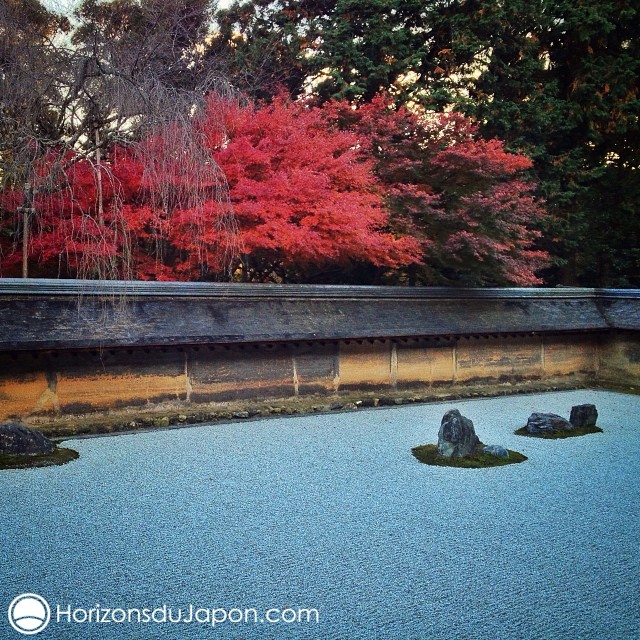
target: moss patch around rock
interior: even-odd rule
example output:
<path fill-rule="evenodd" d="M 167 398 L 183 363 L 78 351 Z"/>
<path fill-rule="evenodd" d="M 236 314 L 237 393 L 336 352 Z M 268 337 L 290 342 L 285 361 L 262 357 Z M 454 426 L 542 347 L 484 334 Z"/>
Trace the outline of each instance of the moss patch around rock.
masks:
<path fill-rule="evenodd" d="M 76 459 L 79 457 L 79 453 L 74 450 L 66 448 L 56 448 L 56 450 L 47 454 L 24 455 L 8 454 L 0 454 L 0 470 L 5 469 L 19 469 L 50 466 L 61 465 Z"/>
<path fill-rule="evenodd" d="M 422 463 L 434 466 L 440 466 L 466 468 L 483 468 L 501 466 L 522 462 L 528 459 L 525 455 L 515 451 L 509 450 L 509 458 L 505 458 L 486 453 L 482 451 L 484 444 L 479 444 L 473 455 L 463 458 L 446 458 L 441 456 L 438 452 L 437 445 L 433 444 L 418 445 L 412 449 L 412 454 Z"/>
<path fill-rule="evenodd" d="M 550 439 L 562 439 L 596 433 L 602 433 L 603 431 L 600 427 L 594 426 L 581 427 L 570 430 L 557 430 L 536 434 L 532 434 L 528 432 L 526 426 L 518 429 L 514 432 L 514 434 L 533 438 Z"/>

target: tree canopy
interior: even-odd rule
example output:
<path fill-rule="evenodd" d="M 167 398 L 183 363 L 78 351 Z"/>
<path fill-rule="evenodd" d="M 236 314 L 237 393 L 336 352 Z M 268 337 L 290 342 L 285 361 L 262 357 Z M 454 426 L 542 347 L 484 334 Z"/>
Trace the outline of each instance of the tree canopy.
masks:
<path fill-rule="evenodd" d="M 482 285 L 549 283 L 620 286 L 640 285 L 639 151 L 640 57 L 637 30 L 639 8 L 630 0 L 494 2 L 488 0 L 408 1 L 244 0 L 219 9 L 210 0 L 84 0 L 72 16 L 59 15 L 36 0 L 8 0 L 0 6 L 0 160 L 2 273 L 50 273 L 57 254 L 59 275 L 178 278 L 242 277 L 252 279 Z"/>
<path fill-rule="evenodd" d="M 151 134 L 173 136 L 157 147 L 155 157 L 146 156 L 145 172 L 156 170 L 178 152 L 183 154 L 183 163 L 198 173 L 198 167 L 208 169 L 215 180 L 221 176 L 192 126 L 194 117 L 204 108 L 206 91 L 224 92 L 226 87 L 198 56 L 197 45 L 201 42 L 210 12 L 206 2 L 195 0 L 168 4 L 154 0 L 113 0 L 107 3 L 85 0 L 70 19 L 60 17 L 35 0 L 8 3 L 0 14 L 1 51 L 0 88 L 2 115 L 0 150 L 0 183 L 14 208 L 2 223 L 3 244 L 22 248 L 22 276 L 29 275 L 29 249 L 33 235 L 52 224 L 51 218 L 45 219 L 51 204 L 65 197 L 75 203 L 86 203 L 86 179 L 78 181 L 75 165 L 83 162 L 83 171 L 90 169 L 96 184 L 94 214 L 86 207 L 75 208 L 83 212 L 67 243 L 61 241 L 60 252 L 73 247 L 118 244 L 122 229 L 118 198 L 110 202 L 113 211 L 106 211 L 110 183 L 115 179 L 107 155 L 115 145 L 135 145 Z M 127 251 L 117 256 L 111 251 L 84 251 L 70 261 L 80 277 L 128 277 Z M 67 233 L 62 222 L 56 233 Z"/>
<path fill-rule="evenodd" d="M 278 0 L 238 3 L 222 15 L 235 28 L 230 67 L 235 74 L 251 75 L 257 49 L 266 43 L 279 54 L 269 59 L 295 95 L 311 90 L 318 100 L 346 99 L 360 103 L 371 102 L 380 91 L 387 91 L 399 105 L 417 104 L 440 112 L 452 107 L 477 121 L 481 137 L 502 139 L 508 149 L 531 157 L 540 195 L 551 213 L 543 225 L 539 246 L 554 255 L 554 266 L 544 273 L 549 283 L 636 286 L 640 283 L 640 223 L 637 206 L 639 186 L 640 46 L 637 31 L 640 8 L 630 0 L 595 0 L 586 4 L 560 0 L 497 2 L 490 0 L 465 0 L 417 2 L 343 0 L 333 3 Z M 285 69 L 297 69 L 294 75 L 286 75 Z M 270 20 L 278 27 L 268 30 Z"/>
<path fill-rule="evenodd" d="M 67 151 L 64 188 L 32 194 L 31 201 L 40 221 L 32 235 L 28 256 L 42 274 L 78 275 L 84 266 L 101 259 L 122 267 L 125 256 L 135 277 L 143 279 L 205 279 L 222 277 L 231 259 L 236 278 L 261 282 L 381 282 L 421 284 L 538 284 L 536 273 L 548 256 L 532 246 L 539 233 L 534 228 L 544 212 L 531 195 L 532 185 L 521 177 L 531 164 L 527 158 L 506 152 L 501 142 L 477 139 L 475 125 L 457 113 L 429 119 L 392 106 L 383 96 L 355 110 L 349 102 L 332 102 L 320 107 L 280 95 L 270 103 L 260 105 L 210 93 L 204 110 L 190 125 L 219 175 L 205 164 L 189 164 L 187 151 L 176 154 L 166 145 L 185 138 L 176 122 L 154 129 L 135 145 L 114 145 L 103 158 L 110 180 L 97 182 L 91 159 L 79 152 Z M 9 229 L 25 195 L 23 189 L 7 190 L 2 203 Z M 5 240 L 3 272 L 10 275 L 21 262 L 19 248 Z M 49 175 L 59 156 L 57 150 L 39 161 L 34 175 Z M 220 195 L 222 181 L 229 199 Z M 229 255 L 237 248 L 235 260 Z"/>

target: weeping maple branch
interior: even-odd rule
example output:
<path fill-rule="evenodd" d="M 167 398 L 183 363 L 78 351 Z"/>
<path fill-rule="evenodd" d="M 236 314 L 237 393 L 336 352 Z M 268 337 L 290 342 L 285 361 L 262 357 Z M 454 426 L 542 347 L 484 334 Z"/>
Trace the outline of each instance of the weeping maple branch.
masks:
<path fill-rule="evenodd" d="M 73 270 L 76 277 L 98 278 L 127 277 L 131 276 L 130 248 L 113 241 L 126 227 L 121 208 L 122 198 L 110 196 L 107 210 L 107 191 L 119 192 L 118 177 L 111 169 L 110 151 L 116 144 L 139 149 L 138 156 L 148 174 L 157 173 L 157 184 L 161 183 L 162 168 L 179 156 L 185 166 L 214 185 L 219 203 L 227 203 L 220 222 L 233 232 L 233 218 L 224 177 L 200 140 L 194 125 L 203 108 L 205 93 L 214 86 L 220 94 L 230 95 L 232 91 L 223 80 L 201 67 L 195 57 L 197 40 L 205 32 L 207 5 L 194 0 L 187 9 L 171 3 L 83 3 L 76 13 L 74 25 L 33 0 L 26 11 L 24 3 L 10 0 L 0 7 L 0 87 L 2 123 L 0 130 L 0 182 L 6 202 L 16 201 L 12 194 L 23 192 L 21 205 L 3 220 L 6 235 L 9 220 L 13 219 L 13 237 L 23 239 L 23 263 L 28 260 L 30 243 L 34 251 L 45 241 L 41 230 L 50 223 L 75 234 L 65 241 L 70 253 L 76 252 Z M 78 224 L 51 220 L 51 209 L 64 193 L 69 202 L 85 202 Z M 93 170 L 95 203 L 88 203 L 82 194 L 72 193 L 78 185 L 74 175 L 80 165 Z M 143 148 L 152 131 L 165 137 L 160 151 L 166 158 L 148 156 Z M 197 187 L 182 195 L 195 208 L 202 206 L 203 190 Z M 93 244 L 112 248 L 98 253 L 99 261 L 81 249 Z M 199 75 L 190 74 L 192 85 L 180 84 L 189 68 L 197 66 Z M 119 20 L 121 10 L 142 20 Z M 227 259 L 230 265 L 234 248 L 230 245 Z M 22 272 L 26 277 L 29 268 L 23 266 Z"/>

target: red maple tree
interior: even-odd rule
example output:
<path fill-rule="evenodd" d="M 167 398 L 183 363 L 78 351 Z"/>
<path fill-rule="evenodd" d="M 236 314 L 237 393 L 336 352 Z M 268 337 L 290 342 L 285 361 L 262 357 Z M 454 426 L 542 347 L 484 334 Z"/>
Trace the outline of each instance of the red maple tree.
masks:
<path fill-rule="evenodd" d="M 547 214 L 542 205 L 534 196 L 535 184 L 526 178 L 526 172 L 533 164 L 523 155 L 507 152 L 502 141 L 479 139 L 475 123 L 457 113 L 419 115 L 403 107 L 395 109 L 385 96 L 378 96 L 375 100 L 356 109 L 349 103 L 335 102 L 325 106 L 326 115 L 331 121 L 360 134 L 362 154 L 375 159 L 375 172 L 385 189 L 394 225 L 421 240 L 424 264 L 411 270 L 413 280 L 426 284 L 460 284 L 471 286 L 514 284 L 524 286 L 540 284 L 541 280 L 536 272 L 549 264 L 549 255 L 535 247 L 541 222 Z"/>
<path fill-rule="evenodd" d="M 223 116 L 227 136 L 221 140 L 216 133 L 212 140 L 213 156 L 227 177 L 231 201 L 238 222 L 245 277 L 252 279 L 304 280 L 311 271 L 330 265 L 346 266 L 359 262 L 394 268 L 419 261 L 419 245 L 412 237 L 392 233 L 387 229 L 389 213 L 384 206 L 382 194 L 372 173 L 373 161 L 363 157 L 359 150 L 360 140 L 354 133 L 339 130 L 328 123 L 321 110 L 280 96 L 270 104 L 259 107 L 234 103 L 221 104 L 215 97 L 211 99 L 209 113 L 214 122 L 203 122 L 204 130 L 217 132 L 216 122 Z"/>
<path fill-rule="evenodd" d="M 546 213 L 533 196 L 534 185 L 522 177 L 531 164 L 524 156 L 507 152 L 500 141 L 479 139 L 474 124 L 456 113 L 421 117 L 403 108 L 394 110 L 383 97 L 356 109 L 348 103 L 332 103 L 320 108 L 278 97 L 270 105 L 243 104 L 213 96 L 195 126 L 196 138 L 185 136 L 178 125 L 159 130 L 133 148 L 111 148 L 98 168 L 90 160 L 66 151 L 61 160 L 52 150 L 38 165 L 35 180 L 49 180 L 49 188 L 40 190 L 32 205 L 37 214 L 28 249 L 34 275 L 104 277 L 105 271 L 112 277 L 192 280 L 224 276 L 229 265 L 246 280 L 287 282 L 317 279 L 317 272 L 332 266 L 344 274 L 355 265 L 365 264 L 409 276 L 409 281 L 424 284 L 538 284 L 537 270 L 545 265 L 549 256 L 535 248 L 536 225 Z M 25 195 L 17 189 L 3 193 L 0 243 L 3 275 L 18 275 L 22 256 L 18 238 L 20 207 Z"/>
<path fill-rule="evenodd" d="M 236 277 L 253 281 L 305 281 L 312 272 L 336 265 L 346 268 L 357 262 L 392 268 L 419 262 L 419 244 L 412 238 L 391 233 L 387 228 L 389 214 L 372 170 L 372 161 L 362 157 L 355 134 L 338 130 L 327 122 L 320 110 L 280 97 L 268 105 L 243 104 L 212 95 L 198 126 L 211 157 L 227 181 L 229 201 L 215 195 L 215 181 L 205 185 L 212 194 L 201 206 L 189 206 L 184 195 L 190 192 L 198 178 L 177 158 L 146 176 L 129 153 L 115 163 L 115 174 L 125 181 L 127 175 L 141 176 L 137 189 L 131 184 L 123 211 L 137 246 L 134 256 L 137 277 L 160 279 L 197 279 L 221 273 L 231 234 L 240 255 Z M 150 156 L 165 157 L 154 148 L 161 143 L 152 138 L 145 145 Z M 218 224 L 232 211 L 234 225 Z"/>
<path fill-rule="evenodd" d="M 29 249 L 30 258 L 38 262 L 38 275 L 73 275 L 99 256 L 116 262 L 127 255 L 135 278 L 147 279 L 198 279 L 220 276 L 228 262 L 231 246 L 239 247 L 242 278 L 257 281 L 298 281 L 307 279 L 311 272 L 331 265 L 345 268 L 358 262 L 393 268 L 419 262 L 419 244 L 412 238 L 388 230 L 388 213 L 376 178 L 372 174 L 373 161 L 362 156 L 358 137 L 329 124 L 319 109 L 280 97 L 269 105 L 242 104 L 210 96 L 206 112 L 197 124 L 203 153 L 209 154 L 210 162 L 189 162 L 190 153 L 166 149 L 166 141 L 180 139 L 180 131 L 158 131 L 134 149 L 114 148 L 105 158 L 100 214 L 98 210 L 95 171 L 89 160 L 81 159 L 64 175 L 64 184 L 33 202 L 39 218 Z M 17 246 L 6 243 L 2 269 L 6 276 L 16 271 L 20 259 Z M 229 190 L 219 188 L 224 178 Z M 45 159 L 42 171 L 50 169 Z M 97 276 L 85 268 L 85 275 Z"/>

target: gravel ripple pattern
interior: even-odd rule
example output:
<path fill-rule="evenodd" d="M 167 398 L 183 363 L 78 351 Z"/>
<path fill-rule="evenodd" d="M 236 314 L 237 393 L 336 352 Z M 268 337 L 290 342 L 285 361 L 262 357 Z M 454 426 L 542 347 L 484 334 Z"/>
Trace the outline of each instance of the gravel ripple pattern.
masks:
<path fill-rule="evenodd" d="M 100 625 L 51 623 L 43 639 L 236 639 L 411 640 L 508 639 L 627 640 L 640 637 L 640 397 L 603 391 L 568 392 L 406 406 L 336 414 L 262 420 L 69 441 L 65 444 L 81 452 L 80 459 L 62 467 L 8 471 L 0 473 L 0 638 L 20 637 L 7 625 L 7 604 L 21 592 L 38 592 L 50 602 L 74 606 L 139 607 L 162 604 L 254 608 L 314 607 L 320 611 L 319 624 L 181 624 Z M 435 441 L 442 414 L 455 406 L 473 421 L 481 440 L 523 452 L 530 460 L 518 465 L 478 470 L 428 467 L 411 456 L 412 446 Z M 568 415 L 572 404 L 596 403 L 604 433 L 559 441 L 524 438 L 512 434 L 534 410 Z"/>

